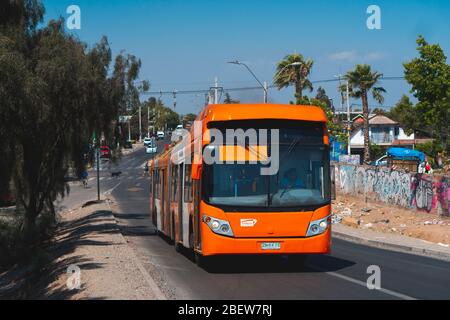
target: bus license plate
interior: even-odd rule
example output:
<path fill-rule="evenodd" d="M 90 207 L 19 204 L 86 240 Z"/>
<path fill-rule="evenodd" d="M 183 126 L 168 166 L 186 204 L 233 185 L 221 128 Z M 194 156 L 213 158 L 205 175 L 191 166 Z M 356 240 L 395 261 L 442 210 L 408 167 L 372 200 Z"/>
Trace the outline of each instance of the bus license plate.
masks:
<path fill-rule="evenodd" d="M 264 250 L 280 250 L 281 246 L 282 245 L 278 242 L 265 242 L 261 243 L 261 249 Z"/>

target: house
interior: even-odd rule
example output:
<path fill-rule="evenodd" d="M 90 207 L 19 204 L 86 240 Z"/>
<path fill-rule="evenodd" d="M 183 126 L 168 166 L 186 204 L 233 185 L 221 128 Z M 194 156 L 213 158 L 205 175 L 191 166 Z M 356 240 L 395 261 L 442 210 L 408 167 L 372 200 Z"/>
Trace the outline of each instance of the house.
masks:
<path fill-rule="evenodd" d="M 391 146 L 399 146 L 409 148 L 413 148 L 415 143 L 415 134 L 407 135 L 399 123 L 383 115 L 370 115 L 369 122 L 369 131 L 370 143 L 380 146 L 386 149 Z M 358 116 L 353 119 L 354 129 L 351 134 L 350 141 L 351 150 L 352 154 L 363 154 L 364 144 L 364 139 L 362 116 Z"/>

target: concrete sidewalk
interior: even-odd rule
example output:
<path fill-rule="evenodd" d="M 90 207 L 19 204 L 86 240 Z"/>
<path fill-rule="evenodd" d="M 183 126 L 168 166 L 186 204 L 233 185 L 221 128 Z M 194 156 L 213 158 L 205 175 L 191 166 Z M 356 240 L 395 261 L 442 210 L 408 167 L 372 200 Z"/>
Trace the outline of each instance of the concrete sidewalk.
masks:
<path fill-rule="evenodd" d="M 340 224 L 332 224 L 332 234 L 334 238 L 350 241 L 356 243 L 380 248 L 394 251 L 415 254 L 450 261 L 450 248 L 438 244 L 423 240 L 397 234 L 383 233 L 365 229 L 358 229 Z"/>
<path fill-rule="evenodd" d="M 127 300 L 144 299 L 166 299 L 164 295 L 151 277 L 147 272 L 123 236 L 112 213 L 108 200 L 99 203 L 89 202 L 83 207 L 66 214 L 56 237 L 54 245 L 49 249 L 50 253 L 55 259 L 49 267 L 50 274 L 42 280 L 45 288 L 40 290 L 35 298 L 40 299 L 71 299 L 75 300 L 84 299 L 123 299 Z M 71 276 L 68 272 L 69 267 L 79 268 L 80 273 L 80 288 L 70 289 L 67 284 Z"/>

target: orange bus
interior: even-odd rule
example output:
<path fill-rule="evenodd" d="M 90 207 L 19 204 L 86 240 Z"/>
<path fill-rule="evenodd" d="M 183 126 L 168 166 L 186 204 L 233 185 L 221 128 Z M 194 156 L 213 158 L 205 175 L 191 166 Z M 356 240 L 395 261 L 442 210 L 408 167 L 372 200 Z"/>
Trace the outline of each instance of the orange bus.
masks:
<path fill-rule="evenodd" d="M 152 221 L 158 231 L 173 241 L 178 252 L 182 246 L 194 250 L 197 264 L 201 265 L 210 256 L 232 254 L 283 254 L 301 262 L 306 254 L 324 254 L 330 252 L 331 236 L 331 192 L 329 138 L 326 126 L 327 117 L 320 107 L 276 104 L 227 104 L 206 106 L 196 119 L 186 142 L 173 144 L 157 157 L 149 161 L 150 184 L 150 210 Z M 239 147 L 234 141 L 212 146 L 212 135 L 205 133 L 212 131 L 225 133 L 229 130 L 249 132 L 252 128 L 257 135 L 257 144 L 253 145 L 245 139 L 244 152 L 239 154 Z M 260 170 L 268 164 L 251 161 L 251 150 L 256 150 L 254 158 L 260 159 L 277 154 L 279 167 L 274 173 L 262 175 Z M 203 153 L 213 148 L 213 155 L 224 162 L 206 163 Z M 195 127 L 202 129 L 202 134 L 195 136 Z M 273 131 L 278 133 L 277 142 L 272 136 Z"/>

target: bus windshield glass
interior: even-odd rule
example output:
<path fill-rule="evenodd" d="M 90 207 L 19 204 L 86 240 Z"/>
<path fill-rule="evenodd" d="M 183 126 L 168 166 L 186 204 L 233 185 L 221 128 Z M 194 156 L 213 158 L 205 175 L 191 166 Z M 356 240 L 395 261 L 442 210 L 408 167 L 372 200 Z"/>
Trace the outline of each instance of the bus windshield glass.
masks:
<path fill-rule="evenodd" d="M 279 129 L 278 153 L 279 157 L 279 168 L 274 175 L 261 175 L 261 167 L 268 166 L 260 163 L 217 163 L 205 165 L 203 173 L 203 199 L 211 205 L 230 207 L 254 207 L 256 211 L 261 208 L 299 208 L 307 206 L 317 206 L 329 203 L 331 197 L 330 188 L 329 147 L 323 144 L 323 124 L 319 123 L 292 121 L 280 121 L 264 122 L 252 121 L 251 126 L 270 130 Z M 246 122 L 233 124 L 245 130 Z M 268 143 L 268 151 L 273 157 L 271 143 Z M 216 124 L 216 128 L 221 129 L 220 124 Z M 232 125 L 228 122 L 227 129 Z"/>

